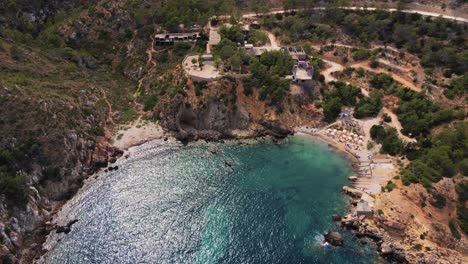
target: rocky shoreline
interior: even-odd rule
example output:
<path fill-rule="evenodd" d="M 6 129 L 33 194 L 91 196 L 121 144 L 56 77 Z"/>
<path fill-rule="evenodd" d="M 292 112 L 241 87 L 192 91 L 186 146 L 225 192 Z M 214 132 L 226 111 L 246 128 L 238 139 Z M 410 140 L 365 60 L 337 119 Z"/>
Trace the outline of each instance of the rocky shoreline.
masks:
<path fill-rule="evenodd" d="M 275 142 L 279 142 L 283 139 L 295 133 L 294 130 L 285 127 L 277 123 L 265 122 L 261 124 L 266 130 L 257 130 L 248 137 L 237 138 L 230 134 L 213 138 L 209 137 L 210 133 L 204 133 L 199 137 L 192 137 L 187 141 L 184 132 L 169 132 L 164 134 L 164 139 L 172 138 L 185 143 L 202 139 L 210 141 L 219 141 L 223 142 L 223 139 L 229 139 L 238 140 L 248 138 L 252 138 L 257 139 L 266 136 Z M 399 248 L 394 248 L 392 244 L 384 240 L 384 234 L 378 229 L 365 222 L 363 218 L 355 219 L 348 219 L 345 217 L 339 220 L 342 226 L 351 229 L 358 239 L 364 237 L 368 237 L 375 241 L 382 255 L 391 259 L 404 259 L 404 255 Z M 113 146 L 109 143 L 109 139 L 100 142 L 91 157 L 84 171 L 86 173 L 81 183 L 80 188 L 84 185 L 84 180 L 94 176 L 101 170 L 105 171 L 115 169 L 112 165 L 116 162 L 118 158 L 128 157 L 129 154 L 124 155 L 124 150 Z M 30 238 L 33 242 L 26 247 L 32 252 L 36 252 L 29 257 L 33 263 L 48 251 L 41 246 L 45 243 L 47 237 L 50 232 L 64 233 L 67 234 L 72 230 L 72 225 L 80 219 L 76 219 L 62 225 L 53 224 L 53 219 L 56 214 L 66 202 L 62 202 L 54 207 L 51 214 L 36 228 L 36 234 L 34 238 Z M 338 153 L 343 154 L 346 158 L 351 159 L 350 153 L 344 151 L 322 138 L 311 137 L 328 144 L 335 149 Z M 154 138 L 150 138 L 146 140 L 140 140 L 133 144 L 125 147 L 127 149 L 134 146 L 140 145 Z M 8 254 L 12 264 L 19 262 L 13 255 Z M 337 242 L 332 242 L 333 245 L 341 245 L 338 237 Z M 331 231 L 332 237 L 337 234 Z M 76 193 L 79 189 L 78 187 L 73 193 Z M 68 198 L 72 199 L 73 195 Z"/>
<path fill-rule="evenodd" d="M 124 155 L 124 150 L 134 146 L 140 145 L 150 140 L 158 138 L 164 138 L 167 142 L 168 138 L 173 138 L 185 144 L 191 141 L 201 140 L 214 141 L 222 141 L 226 139 L 244 139 L 266 137 L 270 137 L 273 141 L 277 142 L 294 133 L 291 129 L 283 126 L 278 123 L 265 121 L 254 130 L 241 137 L 237 137 L 235 134 L 222 132 L 211 131 L 207 130 L 202 133 L 191 129 L 189 134 L 183 129 L 164 131 L 164 133 L 133 141 L 123 147 L 118 148 L 113 145 L 109 136 L 101 139 L 96 145 L 92 152 L 84 153 L 79 155 L 86 157 L 75 166 L 80 168 L 73 181 L 77 183 L 61 192 L 66 192 L 66 199 L 63 199 L 59 202 L 55 202 L 44 196 L 40 196 L 36 189 L 36 197 L 30 197 L 26 213 L 18 213 L 26 219 L 18 220 L 17 216 L 6 220 L 11 228 L 0 222 L 0 236 L 4 242 L 0 247 L 0 259 L 5 263 L 33 263 L 47 252 L 42 246 L 45 242 L 48 235 L 52 232 L 62 232 L 66 234 L 72 230 L 72 226 L 74 222 L 62 225 L 53 224 L 54 217 L 64 204 L 68 202 L 82 187 L 86 179 L 94 176 L 97 172 L 118 169 L 118 166 L 112 166 L 119 158 L 127 158 L 129 154 Z M 28 227 L 24 227 L 24 223 L 31 214 L 36 219 L 30 222 Z M 80 144 L 72 144 L 79 150 L 87 149 Z M 6 212 L 6 208 L 0 208 L 2 212 Z"/>
<path fill-rule="evenodd" d="M 341 226 L 351 231 L 354 236 L 363 244 L 367 243 L 366 238 L 370 239 L 375 245 L 377 249 L 377 253 L 383 258 L 389 262 L 404 263 L 409 263 L 406 256 L 405 249 L 395 244 L 393 239 L 387 234 L 385 230 L 377 226 L 374 220 L 384 220 L 384 218 L 375 214 L 370 216 L 361 215 L 357 217 L 350 213 L 342 218 L 336 215 L 331 218 Z M 350 196 L 353 200 L 352 204 L 355 205 L 359 199 L 356 194 L 350 191 L 344 191 L 344 193 Z"/>
<path fill-rule="evenodd" d="M 384 229 L 379 227 L 377 222 L 381 221 L 385 221 L 385 218 L 374 212 L 371 216 L 360 215 L 358 218 L 355 214 L 357 204 L 363 195 L 361 191 L 345 186 L 344 186 L 342 190 L 344 194 L 348 196 L 352 201 L 349 210 L 352 211 L 343 217 L 337 214 L 333 215 L 331 218 L 340 226 L 350 231 L 361 244 L 367 244 L 366 238 L 369 239 L 375 244 L 376 251 L 382 258 L 391 263 L 409 263 L 406 257 L 405 249 L 395 244 L 393 239 L 388 235 Z M 336 151 L 344 157 L 352 162 L 356 160 L 355 157 L 334 142 L 327 139 L 317 134 L 311 134 L 302 132 L 301 134 L 306 135 L 315 140 L 328 144 L 329 147 Z M 342 241 L 339 235 L 336 231 L 330 231 L 324 235 L 325 241 L 334 246 L 343 246 Z"/>
<path fill-rule="evenodd" d="M 408 263 L 406 256 L 405 249 L 399 246 L 386 232 L 383 228 L 379 227 L 379 223 L 385 221 L 385 217 L 374 212 L 372 216 L 364 216 L 356 217 L 350 214 L 342 218 L 334 216 L 333 219 L 343 227 L 350 230 L 361 243 L 367 243 L 364 238 L 368 238 L 376 244 L 377 251 L 383 258 L 390 262 L 404 263 Z M 209 141 L 222 141 L 224 139 L 234 139 L 257 138 L 267 136 L 277 142 L 295 133 L 293 129 L 288 128 L 278 123 L 272 122 L 264 122 L 260 125 L 263 129 L 258 129 L 251 133 L 246 137 L 237 137 L 231 133 L 225 134 L 216 134 L 216 137 L 210 137 L 211 133 L 203 133 L 187 137 L 187 133 L 183 131 L 173 131 L 165 132 L 163 137 L 166 141 L 170 136 L 184 143 L 202 139 Z M 46 239 L 49 233 L 53 231 L 67 233 L 72 229 L 73 222 L 61 226 L 52 224 L 52 220 L 54 216 L 65 202 L 56 205 L 52 211 L 34 231 L 35 235 L 27 240 L 31 242 L 19 246 L 26 249 L 29 257 L 26 261 L 28 264 L 28 259 L 32 262 L 38 259 L 47 252 L 42 246 Z M 83 184 L 84 180 L 94 175 L 101 170 L 112 170 L 117 169 L 112 164 L 116 162 L 118 158 L 128 157 L 122 149 L 112 146 L 107 139 L 99 143 L 84 169 L 85 175 L 81 183 L 80 188 Z M 321 137 L 311 137 L 326 143 L 351 160 L 352 155 L 344 150 Z M 344 192 L 354 199 L 353 203 L 356 204 L 362 194 L 344 188 Z M 7 254 L 13 264 L 19 261 L 10 253 Z M 149 140 L 140 140 L 136 145 L 141 144 Z M 340 245 L 339 241 L 330 243 Z M 14 237 L 10 241 L 15 242 Z M 79 190 L 77 188 L 74 193 Z M 336 233 L 332 237 L 336 237 Z"/>
<path fill-rule="evenodd" d="M 365 244 L 364 238 L 370 238 L 376 245 L 377 251 L 381 256 L 390 261 L 396 261 L 399 263 L 407 263 L 403 249 L 393 245 L 390 238 L 386 235 L 384 231 L 369 223 L 365 217 L 354 218 L 349 215 L 342 218 L 336 215 L 332 218 L 343 227 L 350 230 L 361 243 Z M 123 150 L 107 145 L 93 155 L 93 159 L 88 170 L 89 175 L 85 178 L 91 177 L 101 170 L 105 171 L 114 169 L 113 163 L 115 163 L 117 158 L 127 158 L 129 154 L 124 154 Z M 67 234 L 72 230 L 72 225 L 79 220 L 75 219 L 63 225 L 59 225 L 51 221 L 55 214 L 51 214 L 51 219 L 45 223 L 44 238 L 41 244 L 45 243 L 45 239 L 50 232 L 64 233 Z M 293 135 L 295 131 L 283 128 L 279 128 L 280 133 L 276 132 L 263 132 L 252 138 L 258 139 L 266 136 L 273 141 L 278 143 L 289 135 Z M 338 232 L 332 231 L 325 235 L 326 241 L 335 246 L 343 246 L 341 236 Z M 344 151 L 322 138 L 318 138 L 312 137 L 313 139 L 328 143 L 329 147 L 333 147 L 338 153 L 344 155 L 346 158 L 351 160 L 352 156 L 349 152 Z M 166 142 L 170 138 L 180 141 L 185 142 L 177 138 L 178 134 L 172 134 L 168 133 L 163 137 Z M 126 150 L 131 147 L 141 145 L 151 139 L 141 140 L 132 145 L 126 146 Z M 40 253 L 36 255 L 34 259 L 37 260 L 48 251 L 41 247 Z M 360 198 L 360 194 L 356 195 L 354 192 L 347 191 L 345 193 L 354 198 Z M 55 213 L 60 210 L 61 206 L 55 209 Z M 242 140 L 229 137 L 225 139 Z M 219 139 L 217 141 L 225 142 Z"/>

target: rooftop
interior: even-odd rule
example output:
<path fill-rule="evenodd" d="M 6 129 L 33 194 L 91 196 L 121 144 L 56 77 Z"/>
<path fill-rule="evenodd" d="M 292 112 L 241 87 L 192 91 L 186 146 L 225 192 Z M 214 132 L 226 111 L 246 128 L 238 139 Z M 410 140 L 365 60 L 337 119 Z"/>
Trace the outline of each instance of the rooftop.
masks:
<path fill-rule="evenodd" d="M 175 37 L 188 37 L 199 36 L 199 32 L 187 32 L 183 33 L 166 33 L 156 34 L 155 37 L 158 38 L 165 38 L 170 37 L 168 38 Z"/>
<path fill-rule="evenodd" d="M 310 71 L 302 68 L 297 68 L 293 70 L 295 77 L 295 79 L 300 80 L 312 80 L 312 75 Z"/>
<path fill-rule="evenodd" d="M 358 202 L 357 207 L 356 209 L 358 214 L 361 213 L 372 213 L 372 210 L 369 205 L 367 201 L 360 201 L 362 202 Z"/>
<path fill-rule="evenodd" d="M 186 32 L 184 33 L 166 33 L 156 34 L 155 37 L 156 42 L 165 42 L 169 43 L 181 41 L 179 42 L 191 42 L 195 41 L 200 37 L 199 32 Z"/>

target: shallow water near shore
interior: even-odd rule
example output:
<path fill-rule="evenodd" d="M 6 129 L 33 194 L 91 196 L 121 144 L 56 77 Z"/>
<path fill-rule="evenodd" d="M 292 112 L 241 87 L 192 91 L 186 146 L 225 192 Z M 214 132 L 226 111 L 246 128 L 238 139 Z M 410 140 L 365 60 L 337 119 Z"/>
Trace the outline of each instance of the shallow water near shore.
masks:
<path fill-rule="evenodd" d="M 346 184 L 350 169 L 348 162 L 342 157 L 328 149 L 327 145 L 301 136 L 290 137 L 283 145 L 276 145 L 267 140 L 249 144 L 239 145 L 235 143 L 217 144 L 196 142 L 184 147 L 175 142 L 153 141 L 132 149 L 131 158 L 118 160 L 119 170 L 107 173 L 101 172 L 98 179 L 86 185 L 57 215 L 61 225 L 72 219 L 79 219 L 68 235 L 52 234 L 46 245 L 50 251 L 41 259 L 43 263 L 305 263 L 372 263 L 375 258 L 374 251 L 353 240 L 350 234 L 340 229 L 330 220 L 333 213 L 345 214 L 348 201 L 340 192 L 341 187 Z M 326 247 L 321 244 L 322 234 L 329 230 L 338 230 L 344 234 L 345 246 L 340 248 Z M 210 152 L 211 148 L 217 148 L 217 155 Z M 232 161 L 232 166 L 225 165 L 227 160 Z"/>

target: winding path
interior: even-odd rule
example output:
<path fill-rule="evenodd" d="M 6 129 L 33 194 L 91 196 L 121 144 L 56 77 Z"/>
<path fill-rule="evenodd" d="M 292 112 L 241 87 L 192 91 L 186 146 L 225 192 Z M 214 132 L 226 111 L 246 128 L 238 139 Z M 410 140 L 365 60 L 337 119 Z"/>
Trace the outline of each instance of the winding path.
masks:
<path fill-rule="evenodd" d="M 104 89 L 101 88 L 102 98 L 108 107 L 108 111 L 107 120 L 111 122 L 111 124 L 115 126 L 115 122 L 113 118 L 113 114 L 112 105 L 109 101 L 107 97 L 107 94 Z"/>

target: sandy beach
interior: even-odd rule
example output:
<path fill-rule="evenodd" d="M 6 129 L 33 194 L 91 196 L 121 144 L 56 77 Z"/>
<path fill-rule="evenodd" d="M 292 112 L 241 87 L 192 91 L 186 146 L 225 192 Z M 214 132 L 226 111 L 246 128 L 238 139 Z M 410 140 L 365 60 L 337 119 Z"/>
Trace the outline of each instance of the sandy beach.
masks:
<path fill-rule="evenodd" d="M 112 141 L 112 145 L 119 148 L 123 149 L 127 149 L 134 146 L 140 145 L 151 140 L 165 138 L 166 134 L 162 127 L 158 124 L 153 122 L 142 120 L 141 118 L 129 124 L 121 126 L 114 135 Z"/>
<path fill-rule="evenodd" d="M 385 155 L 379 155 L 367 150 L 362 146 L 356 148 L 349 147 L 351 143 L 343 140 L 339 140 L 346 137 L 334 136 L 338 131 L 329 133 L 330 129 L 326 128 L 312 128 L 301 126 L 295 128 L 296 134 L 309 136 L 315 140 L 323 142 L 349 159 L 353 165 L 353 169 L 356 179 L 350 182 L 345 188 L 351 192 L 357 192 L 361 194 L 361 200 L 366 202 L 373 208 L 383 187 L 394 176 L 396 172 L 393 159 Z M 363 141 L 360 145 L 367 145 L 368 137 L 363 135 Z M 355 208 L 351 208 L 351 212 L 355 212 Z M 351 145 L 355 147 L 357 144 Z"/>

